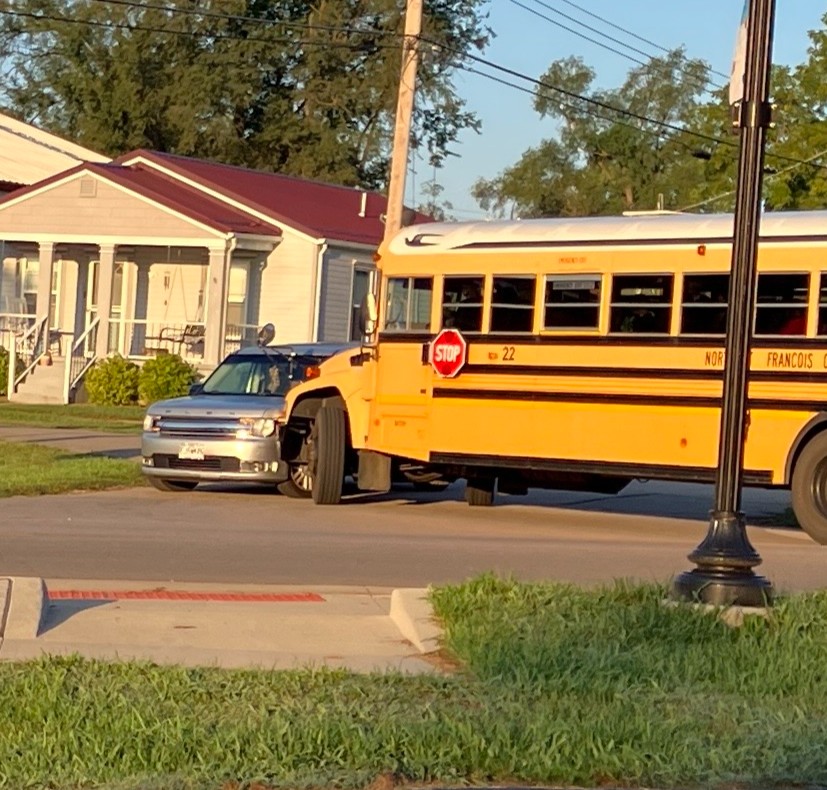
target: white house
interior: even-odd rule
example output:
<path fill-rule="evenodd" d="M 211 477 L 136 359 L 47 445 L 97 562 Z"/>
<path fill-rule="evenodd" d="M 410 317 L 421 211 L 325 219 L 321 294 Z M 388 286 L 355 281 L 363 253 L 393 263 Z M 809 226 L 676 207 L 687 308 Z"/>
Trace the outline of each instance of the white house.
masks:
<path fill-rule="evenodd" d="M 356 338 L 355 311 L 371 284 L 374 268 L 373 255 L 383 235 L 386 198 L 381 194 L 140 149 L 111 163 L 83 163 L 0 198 L 0 328 L 0 341 L 25 356 L 29 370 L 17 378 L 10 398 L 68 400 L 93 360 L 115 353 L 140 361 L 161 353 L 178 353 L 206 370 L 215 366 L 225 354 L 252 338 L 260 324 L 273 322 L 278 343 Z M 36 364 L 43 356 L 54 361 L 48 372 Z"/>

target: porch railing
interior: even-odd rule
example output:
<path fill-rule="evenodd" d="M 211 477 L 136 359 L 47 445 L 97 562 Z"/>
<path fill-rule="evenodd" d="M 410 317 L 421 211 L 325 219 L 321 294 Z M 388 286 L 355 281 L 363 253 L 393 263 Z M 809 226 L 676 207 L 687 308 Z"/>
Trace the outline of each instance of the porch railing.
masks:
<path fill-rule="evenodd" d="M 201 322 L 157 322 L 144 319 L 136 319 L 110 318 L 108 345 L 108 353 L 117 353 L 129 358 L 145 360 L 163 354 L 178 354 L 187 361 L 198 362 L 203 359 L 205 323 Z"/>
<path fill-rule="evenodd" d="M 253 324 L 228 324 L 226 328 L 223 349 L 223 357 L 238 350 L 243 347 L 256 344 L 260 327 Z"/>
<path fill-rule="evenodd" d="M 19 385 L 35 367 L 47 349 L 46 325 L 48 320 L 48 315 L 39 319 L 13 344 L 10 352 L 9 365 L 10 375 L 8 392 L 9 396 L 16 391 Z M 14 372 L 17 366 L 17 357 L 21 352 L 28 356 L 28 361 L 20 374 L 15 376 Z"/>
<path fill-rule="evenodd" d="M 0 313 L 0 346 L 10 351 L 12 345 L 18 345 L 20 351 L 22 354 L 24 350 L 20 345 L 20 340 L 25 332 L 35 324 L 36 314 L 20 313 L 7 313 Z"/>
<path fill-rule="evenodd" d="M 69 352 L 66 356 L 64 372 L 63 395 L 63 403 L 71 403 L 72 394 L 89 368 L 93 365 L 96 359 L 95 347 L 100 318 L 96 317 L 82 334 L 76 340 L 73 334 L 70 340 Z"/>

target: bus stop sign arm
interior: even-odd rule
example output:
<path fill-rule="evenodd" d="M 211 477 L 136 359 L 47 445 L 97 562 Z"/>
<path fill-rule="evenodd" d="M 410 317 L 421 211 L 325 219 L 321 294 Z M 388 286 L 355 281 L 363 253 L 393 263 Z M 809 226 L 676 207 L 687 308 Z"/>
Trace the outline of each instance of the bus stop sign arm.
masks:
<path fill-rule="evenodd" d="M 764 606 L 772 600 L 772 584 L 752 571 L 762 561 L 747 537 L 744 515 L 740 510 L 753 310 L 754 306 L 763 165 L 766 130 L 770 124 L 769 87 L 775 0 L 749 0 L 743 100 L 740 105 L 737 122 L 740 129 L 740 139 L 731 269 L 718 460 L 714 503 L 707 536 L 688 557 L 697 567 L 676 577 L 671 590 L 674 598 L 716 605 Z"/>

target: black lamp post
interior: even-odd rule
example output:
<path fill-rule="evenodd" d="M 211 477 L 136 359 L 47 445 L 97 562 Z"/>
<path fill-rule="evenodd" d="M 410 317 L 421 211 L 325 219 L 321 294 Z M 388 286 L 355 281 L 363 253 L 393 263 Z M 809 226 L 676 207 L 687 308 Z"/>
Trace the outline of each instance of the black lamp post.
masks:
<path fill-rule="evenodd" d="M 744 92 L 737 121 L 741 131 L 733 241 L 718 461 L 714 503 L 707 535 L 688 558 L 698 566 L 677 576 L 671 589 L 674 598 L 718 605 L 764 606 L 772 600 L 772 585 L 766 578 L 756 575 L 752 569 L 762 561 L 747 538 L 744 514 L 740 511 L 743 470 L 743 454 L 747 411 L 746 406 L 755 287 L 765 136 L 770 122 L 769 87 L 775 0 L 749 0 Z"/>

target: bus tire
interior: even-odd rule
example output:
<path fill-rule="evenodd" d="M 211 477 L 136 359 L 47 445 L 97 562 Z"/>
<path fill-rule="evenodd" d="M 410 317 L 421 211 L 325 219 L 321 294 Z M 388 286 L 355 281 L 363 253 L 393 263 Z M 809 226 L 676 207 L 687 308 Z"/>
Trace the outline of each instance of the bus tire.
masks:
<path fill-rule="evenodd" d="M 468 478 L 466 482 L 465 493 L 465 499 L 469 506 L 476 507 L 484 507 L 493 505 L 496 485 L 496 478 Z"/>
<path fill-rule="evenodd" d="M 346 446 L 346 419 L 344 410 L 338 405 L 323 405 L 317 413 L 311 432 L 310 462 L 309 467 L 312 480 L 311 490 L 314 503 L 323 505 L 338 504 L 341 499 L 344 478 Z"/>
<path fill-rule="evenodd" d="M 147 477 L 150 485 L 160 491 L 167 492 L 184 492 L 194 490 L 198 484 L 198 481 L 186 480 L 176 480 L 153 477 Z"/>
<path fill-rule="evenodd" d="M 827 432 L 822 432 L 807 443 L 796 460 L 791 482 L 792 508 L 797 520 L 804 531 L 819 544 L 827 544 Z"/>

